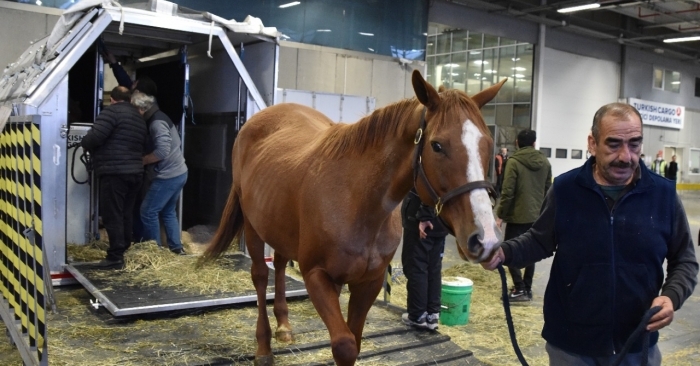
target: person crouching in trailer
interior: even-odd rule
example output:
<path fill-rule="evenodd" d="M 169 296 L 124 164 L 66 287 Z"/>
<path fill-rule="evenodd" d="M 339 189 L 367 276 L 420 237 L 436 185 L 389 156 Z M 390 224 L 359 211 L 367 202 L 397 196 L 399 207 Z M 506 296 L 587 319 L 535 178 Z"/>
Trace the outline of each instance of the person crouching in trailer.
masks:
<path fill-rule="evenodd" d="M 138 92 L 132 96 L 132 104 L 138 108 L 139 112 L 145 120 L 150 134 L 150 141 L 153 147 L 153 151 L 143 157 L 143 165 L 155 164 L 154 178 L 141 205 L 141 220 L 143 224 L 143 232 L 144 240 L 155 240 L 160 247 L 161 245 L 159 217 L 163 220 L 169 249 L 176 254 L 186 255 L 181 240 L 181 233 L 176 212 L 176 207 L 180 193 L 187 180 L 188 171 L 181 147 L 181 141 L 178 132 L 170 118 L 158 108 L 154 97 Z"/>
<path fill-rule="evenodd" d="M 100 206 L 103 222 L 108 235 L 109 245 L 106 258 L 97 265 L 100 269 L 122 269 L 124 265 L 124 254 L 131 244 L 133 209 L 141 185 L 143 173 L 142 157 L 148 136 L 146 126 L 137 109 L 130 104 L 131 93 L 128 88 L 117 86 L 111 92 L 111 105 L 106 107 L 98 116 L 92 128 L 81 141 L 81 146 L 91 153 L 100 185 Z"/>

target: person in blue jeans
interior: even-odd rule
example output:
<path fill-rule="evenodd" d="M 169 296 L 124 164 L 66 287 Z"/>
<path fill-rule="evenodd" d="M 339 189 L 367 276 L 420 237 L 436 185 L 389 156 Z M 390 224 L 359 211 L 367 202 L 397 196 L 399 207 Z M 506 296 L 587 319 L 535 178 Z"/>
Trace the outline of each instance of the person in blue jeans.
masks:
<path fill-rule="evenodd" d="M 150 141 L 152 145 L 152 152 L 143 157 L 143 165 L 154 164 L 154 178 L 141 204 L 140 214 L 143 225 L 143 232 L 144 240 L 154 240 L 161 246 L 159 218 L 162 219 L 166 234 L 168 247 L 175 254 L 186 254 L 183 248 L 181 240 L 181 233 L 176 212 L 176 205 L 182 189 L 187 181 L 188 171 L 181 147 L 181 141 L 177 130 L 168 116 L 159 110 L 154 97 L 138 92 L 132 96 L 132 104 L 136 106 L 146 122 L 150 135 Z"/>

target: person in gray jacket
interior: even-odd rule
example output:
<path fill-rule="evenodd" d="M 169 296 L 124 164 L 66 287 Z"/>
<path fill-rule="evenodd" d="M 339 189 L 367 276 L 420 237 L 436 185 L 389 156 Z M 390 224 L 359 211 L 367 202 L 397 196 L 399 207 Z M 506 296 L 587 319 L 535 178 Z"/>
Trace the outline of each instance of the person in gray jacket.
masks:
<path fill-rule="evenodd" d="M 141 216 L 144 240 L 155 240 L 161 247 L 159 217 L 163 220 L 169 249 L 175 254 L 186 254 L 183 248 L 181 240 L 181 232 L 176 212 L 176 207 L 180 193 L 187 180 L 188 172 L 181 146 L 181 141 L 177 130 L 168 116 L 157 108 L 154 97 L 141 93 L 135 93 L 132 99 L 132 104 L 136 106 L 146 121 L 150 135 L 151 149 L 146 149 L 152 151 L 143 157 L 143 165 L 155 164 L 154 170 L 155 176 L 141 205 Z"/>
<path fill-rule="evenodd" d="M 551 165 L 546 157 L 540 151 L 535 149 L 536 132 L 532 130 L 521 130 L 516 140 L 517 151 L 510 157 L 509 162 L 505 169 L 499 204 L 497 210 L 497 225 L 501 226 L 503 220 L 507 223 L 504 240 L 512 239 L 526 232 L 537 219 L 546 193 L 551 185 L 552 177 Z M 514 285 L 509 295 L 509 300 L 516 302 L 533 300 L 531 288 L 535 269 L 535 263 L 525 266 L 524 278 L 519 267 L 508 266 Z"/>

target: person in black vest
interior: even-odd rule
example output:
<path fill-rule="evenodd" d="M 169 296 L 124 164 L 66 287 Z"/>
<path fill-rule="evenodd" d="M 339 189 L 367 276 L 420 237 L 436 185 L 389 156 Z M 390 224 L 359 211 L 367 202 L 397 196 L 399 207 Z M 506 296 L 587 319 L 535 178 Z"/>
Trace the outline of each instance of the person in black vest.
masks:
<path fill-rule="evenodd" d="M 665 177 L 676 182 L 677 180 L 678 165 L 676 161 L 676 155 L 672 155 L 672 161 L 666 166 L 665 173 Z"/>
<path fill-rule="evenodd" d="M 97 118 L 92 128 L 82 139 L 81 146 L 92 155 L 97 175 L 99 179 L 101 216 L 109 238 L 109 247 L 106 258 L 97 265 L 104 269 L 121 269 L 124 265 L 124 254 L 131 244 L 132 232 L 133 207 L 141 184 L 143 172 L 142 157 L 147 137 L 146 125 L 136 108 L 130 104 L 131 93 L 126 87 L 118 86 L 111 91 L 111 105 L 105 108 Z"/>
<path fill-rule="evenodd" d="M 406 324 L 420 329 L 437 330 L 441 301 L 441 270 L 445 241 L 448 230 L 436 216 L 433 208 L 422 204 L 420 199 L 412 189 L 403 201 L 401 209 L 403 229 L 403 236 L 402 261 L 404 274 L 407 279 L 407 313 L 402 314 L 402 321 Z"/>
<path fill-rule="evenodd" d="M 658 330 L 671 324 L 675 313 L 692 294 L 697 282 L 698 266 L 687 217 L 673 183 L 651 171 L 639 161 L 643 140 L 642 118 L 639 112 L 630 104 L 612 103 L 600 108 L 595 114 L 587 146 L 592 155 L 582 166 L 557 176 L 547 193 L 538 218 L 526 233 L 502 243 L 491 259 L 481 264 L 488 269 L 495 269 L 499 263 L 520 267 L 553 256 L 552 266 L 544 298 L 544 327 L 542 332 L 550 365 L 611 365 L 646 313 L 654 306 L 662 308 L 643 325 L 649 333 L 648 354 L 643 353 L 643 337 L 639 337 L 623 360 L 623 365 L 639 365 L 645 362 L 657 366 L 661 364 L 661 355 L 657 343 L 659 336 Z"/>

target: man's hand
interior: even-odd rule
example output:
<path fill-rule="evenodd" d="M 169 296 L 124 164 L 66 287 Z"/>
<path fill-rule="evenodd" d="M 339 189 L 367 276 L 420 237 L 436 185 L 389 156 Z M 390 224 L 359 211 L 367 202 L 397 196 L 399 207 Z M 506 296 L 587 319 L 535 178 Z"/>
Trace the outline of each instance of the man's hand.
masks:
<path fill-rule="evenodd" d="M 497 218 L 496 220 L 496 224 L 499 228 L 502 227 L 503 220 L 501 218 Z"/>
<path fill-rule="evenodd" d="M 656 331 L 664 327 L 670 325 L 673 319 L 674 315 L 673 303 L 670 298 L 666 296 L 659 296 L 654 299 L 650 307 L 661 306 L 662 309 L 651 318 L 646 328 L 650 332 Z"/>
<path fill-rule="evenodd" d="M 431 222 L 429 221 L 421 221 L 419 224 L 419 234 L 421 239 L 425 239 L 427 237 L 426 228 L 433 229 L 433 226 Z"/>
<path fill-rule="evenodd" d="M 505 260 L 504 252 L 503 252 L 502 248 L 499 247 L 495 253 L 488 262 L 485 261 L 480 263 L 484 269 L 491 270 L 493 270 L 497 268 L 499 264 L 503 263 Z"/>

